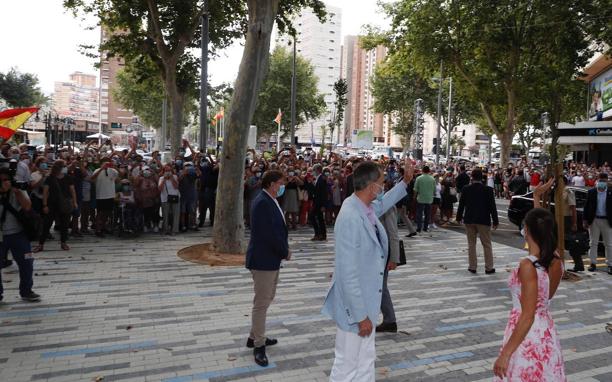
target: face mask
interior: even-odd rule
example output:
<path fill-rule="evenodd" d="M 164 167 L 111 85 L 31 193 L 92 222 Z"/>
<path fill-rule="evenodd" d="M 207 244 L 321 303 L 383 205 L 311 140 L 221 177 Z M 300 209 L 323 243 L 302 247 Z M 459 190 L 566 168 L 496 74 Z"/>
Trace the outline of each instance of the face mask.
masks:
<path fill-rule="evenodd" d="M 176 165 L 180 167 L 182 165 L 183 161 L 181 160 L 177 160 L 175 161 Z"/>
<path fill-rule="evenodd" d="M 20 156 L 20 154 L 16 153 L 18 154 L 13 154 L 11 155 L 11 159 L 19 160 Z"/>
<path fill-rule="evenodd" d="M 602 181 L 598 181 L 596 185 L 597 189 L 602 192 L 607 190 L 607 182 Z"/>
<path fill-rule="evenodd" d="M 282 196 L 284 194 L 285 190 L 285 185 L 283 185 L 285 184 L 281 185 L 277 193 L 277 198 Z"/>
<path fill-rule="evenodd" d="M 25 159 L 21 161 L 23 162 L 27 165 L 30 165 L 30 159 Z"/>
<path fill-rule="evenodd" d="M 525 228 L 523 228 L 525 227 L 521 228 L 520 233 L 523 238 L 525 238 Z"/>
<path fill-rule="evenodd" d="M 384 188 L 377 184 L 377 186 L 381 188 L 381 190 L 380 192 L 376 194 L 376 200 L 380 202 L 382 202 L 382 201 L 384 197 Z"/>
<path fill-rule="evenodd" d="M 295 173 L 296 176 L 300 176 L 301 174 L 301 173 L 298 169 Z"/>
<path fill-rule="evenodd" d="M 170 176 L 171 178 L 172 172 L 166 172 L 164 173 L 165 177 L 169 178 Z"/>
<path fill-rule="evenodd" d="M 261 176 L 261 173 L 259 172 L 258 172 L 254 175 L 258 178 L 262 177 Z"/>
<path fill-rule="evenodd" d="M 132 188 L 128 185 L 124 185 L 123 184 L 122 189 L 125 192 L 129 192 L 131 189 Z"/>
<path fill-rule="evenodd" d="M 293 176 L 296 174 L 293 172 L 289 172 L 288 174 L 289 176 Z"/>
<path fill-rule="evenodd" d="M 62 174 L 66 175 L 68 173 L 68 169 L 67 167 L 63 167 L 61 171 Z"/>
<path fill-rule="evenodd" d="M 92 163 L 93 162 L 93 158 L 88 158 L 87 161 L 88 163 Z"/>
<path fill-rule="evenodd" d="M 327 177 L 331 174 L 328 172 L 324 172 L 324 176 Z"/>
<path fill-rule="evenodd" d="M 151 172 L 152 171 L 146 170 L 143 172 L 143 176 L 147 178 L 151 176 L 152 175 Z"/>
<path fill-rule="evenodd" d="M 39 167 L 40 170 L 44 170 L 44 171 L 48 170 L 48 164 L 44 162 L 40 164 Z"/>

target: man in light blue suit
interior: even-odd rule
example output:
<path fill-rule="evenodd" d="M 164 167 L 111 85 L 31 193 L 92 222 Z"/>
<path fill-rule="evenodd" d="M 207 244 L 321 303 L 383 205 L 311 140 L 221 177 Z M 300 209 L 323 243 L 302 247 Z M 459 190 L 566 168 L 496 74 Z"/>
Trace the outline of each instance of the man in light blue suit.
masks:
<path fill-rule="evenodd" d="M 373 328 L 380 312 L 384 273 L 388 252 L 388 240 L 383 226 L 378 218 L 405 196 L 407 186 L 413 177 L 414 169 L 411 161 L 406 158 L 404 178 L 393 188 L 384 194 L 384 178 L 382 168 L 374 162 L 363 162 L 355 169 L 353 174 L 354 194 L 345 200 L 335 223 L 335 268 L 331 286 L 321 312 L 334 320 L 337 327 L 334 364 L 330 376 L 330 381 L 375 381 L 375 334 Z"/>

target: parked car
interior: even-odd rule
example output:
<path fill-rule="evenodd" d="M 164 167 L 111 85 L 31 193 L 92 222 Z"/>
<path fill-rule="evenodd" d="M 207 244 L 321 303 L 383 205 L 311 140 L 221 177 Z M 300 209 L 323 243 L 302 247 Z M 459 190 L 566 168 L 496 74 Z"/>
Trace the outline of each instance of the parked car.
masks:
<path fill-rule="evenodd" d="M 578 232 L 587 232 L 584 234 L 575 236 L 580 239 L 576 242 L 571 244 L 583 249 L 582 254 L 586 252 L 590 246 L 590 239 L 587 231 L 582 228 L 584 206 L 586 204 L 588 188 L 582 187 L 568 186 L 568 188 L 573 191 L 576 199 L 577 220 Z M 533 207 L 533 191 L 523 195 L 513 196 L 508 207 L 508 219 L 521 230 L 523 226 L 523 221 L 525 216 Z M 603 240 L 600 235 L 599 242 L 598 251 L 600 254 L 604 252 Z M 550 204 L 554 212 L 554 201 L 551 200 Z M 566 237 L 566 248 L 570 245 Z M 551 191 L 551 198 L 555 195 Z"/>

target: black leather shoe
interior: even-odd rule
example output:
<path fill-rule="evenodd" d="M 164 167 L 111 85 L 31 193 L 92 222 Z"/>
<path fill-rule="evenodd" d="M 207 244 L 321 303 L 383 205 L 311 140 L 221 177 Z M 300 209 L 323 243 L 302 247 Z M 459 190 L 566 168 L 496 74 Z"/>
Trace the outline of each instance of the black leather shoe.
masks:
<path fill-rule="evenodd" d="M 254 348 L 254 359 L 255 361 L 259 366 L 266 367 L 268 366 L 268 359 L 265 352 L 265 346 L 260 346 L 262 347 L 258 347 Z"/>
<path fill-rule="evenodd" d="M 608 266 L 608 274 L 612 275 L 612 266 Z"/>
<path fill-rule="evenodd" d="M 265 346 L 272 346 L 277 344 L 278 342 L 276 339 L 266 338 Z M 254 340 L 250 338 L 249 337 L 246 344 L 247 348 L 254 348 Z"/>
<path fill-rule="evenodd" d="M 382 332 L 396 333 L 397 331 L 397 325 L 394 321 L 393 323 L 382 323 L 376 327 L 376 331 L 377 333 Z"/>
<path fill-rule="evenodd" d="M 417 234 L 417 232 L 413 232 L 407 235 L 405 236 L 409 238 L 416 236 Z"/>
<path fill-rule="evenodd" d="M 492 270 L 485 270 L 485 274 L 489 275 L 490 274 L 494 274 L 495 272 L 495 268 L 490 269 Z"/>
<path fill-rule="evenodd" d="M 596 272 L 597 267 L 596 266 L 595 264 L 591 264 L 588 269 L 589 272 Z"/>
<path fill-rule="evenodd" d="M 468 271 L 471 273 L 475 274 L 478 272 L 476 270 L 470 269 L 468 267 Z"/>
<path fill-rule="evenodd" d="M 575 267 L 567 271 L 574 272 L 582 272 L 586 269 L 583 267 L 573 266 Z"/>

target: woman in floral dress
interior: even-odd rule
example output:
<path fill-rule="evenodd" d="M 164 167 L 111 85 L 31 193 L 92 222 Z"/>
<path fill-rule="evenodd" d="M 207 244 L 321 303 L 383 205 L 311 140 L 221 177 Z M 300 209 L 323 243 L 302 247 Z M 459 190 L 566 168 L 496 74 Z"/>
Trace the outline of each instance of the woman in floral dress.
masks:
<path fill-rule="evenodd" d="M 550 382 L 566 381 L 564 370 L 564 363 L 559 338 L 549 308 L 549 302 L 555 294 L 563 273 L 563 263 L 556 253 L 557 234 L 553 216 L 547 209 L 535 208 L 528 213 L 524 222 L 526 238 L 529 250 L 529 256 L 521 260 L 520 264 L 511 274 L 508 284 L 512 295 L 513 305 L 504 335 L 503 345 L 499 356 L 494 365 L 495 381 Z"/>

